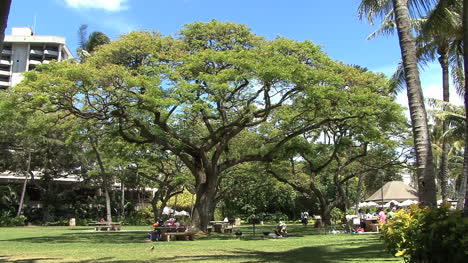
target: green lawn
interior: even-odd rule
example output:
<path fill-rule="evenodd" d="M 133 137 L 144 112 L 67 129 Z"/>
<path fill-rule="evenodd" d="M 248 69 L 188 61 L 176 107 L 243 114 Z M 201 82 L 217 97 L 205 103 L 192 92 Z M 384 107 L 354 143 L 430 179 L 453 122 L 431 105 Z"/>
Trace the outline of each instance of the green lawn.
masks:
<path fill-rule="evenodd" d="M 295 225 L 288 226 L 288 232 L 298 236 L 280 239 L 261 239 L 262 231 L 274 230 L 274 226 L 265 225 L 257 229 L 257 238 L 253 239 L 251 226 L 240 227 L 244 237 L 240 240 L 236 239 L 234 234 L 216 234 L 197 236 L 197 241 L 148 242 L 147 233 L 135 232 L 96 233 L 89 227 L 32 227 L 0 228 L 0 262 L 195 262 L 332 262 L 402 262 L 385 252 L 377 234 L 354 235 L 350 234 L 327 234 L 325 230 L 314 229 L 310 226 L 306 227 Z M 146 230 L 150 227 L 123 226 L 123 230 Z"/>

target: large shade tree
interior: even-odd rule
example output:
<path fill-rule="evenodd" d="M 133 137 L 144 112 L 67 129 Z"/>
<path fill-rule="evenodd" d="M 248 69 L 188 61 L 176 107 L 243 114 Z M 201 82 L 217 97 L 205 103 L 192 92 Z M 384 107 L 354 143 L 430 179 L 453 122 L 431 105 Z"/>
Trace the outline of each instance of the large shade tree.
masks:
<path fill-rule="evenodd" d="M 208 23 L 196 23 L 185 26 L 177 38 L 163 36 L 157 33 L 133 32 L 99 49 L 81 64 L 67 62 L 42 65 L 40 72 L 28 72 L 22 85 L 16 89 L 24 95 L 22 99 L 32 107 L 51 112 L 62 110 L 82 118 L 94 118 L 113 125 L 125 140 L 138 144 L 152 144 L 177 156 L 191 172 L 195 179 L 196 198 L 193 219 L 194 225 L 204 230 L 213 217 L 215 200 L 220 174 L 232 167 L 245 162 L 269 161 L 282 145 L 299 135 L 327 124 L 367 116 L 365 111 L 355 112 L 341 111 L 341 106 L 328 98 L 347 97 L 350 91 L 339 76 L 343 74 L 342 64 L 332 61 L 315 45 L 309 41 L 299 42 L 281 38 L 269 42 L 254 34 L 244 25 L 212 21 Z M 374 101 L 362 100 L 363 108 Z M 281 114 L 271 115 L 281 109 Z"/>
<path fill-rule="evenodd" d="M 427 205 L 436 206 L 435 168 L 432 153 L 430 135 L 427 123 L 427 116 L 418 68 L 416 48 L 411 19 L 410 12 L 414 14 L 421 10 L 428 9 L 434 1 L 430 0 L 362 0 L 358 11 L 361 18 L 366 17 L 371 24 L 376 17 L 385 17 L 393 9 L 398 34 L 404 69 L 407 88 L 407 93 L 415 147 L 419 195 L 421 201 Z"/>

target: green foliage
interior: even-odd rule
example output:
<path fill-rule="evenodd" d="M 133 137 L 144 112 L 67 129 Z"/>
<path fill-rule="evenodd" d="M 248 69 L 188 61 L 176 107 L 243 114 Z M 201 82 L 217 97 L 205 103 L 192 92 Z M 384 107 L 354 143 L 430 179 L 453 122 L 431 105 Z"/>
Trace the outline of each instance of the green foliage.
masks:
<path fill-rule="evenodd" d="M 5 212 L 1 212 L 0 217 L 0 226 L 24 226 L 27 219 L 26 217 L 22 215 L 18 217 L 12 215 L 12 213 L 8 211 L 3 211 Z"/>
<path fill-rule="evenodd" d="M 155 222 L 154 221 L 154 215 L 153 211 L 152 206 L 148 206 L 144 207 L 141 207 L 135 212 L 123 219 L 122 222 L 125 225 L 150 225 Z"/>
<path fill-rule="evenodd" d="M 336 220 L 341 220 L 344 216 L 344 214 L 342 210 L 336 207 L 332 209 L 330 213 L 333 219 L 334 218 Z"/>
<path fill-rule="evenodd" d="M 263 212 L 258 214 L 258 218 L 262 221 L 267 222 L 271 222 L 273 223 L 281 221 L 285 221 L 289 219 L 287 215 L 283 213 L 279 212 L 270 213 L 266 212 Z"/>
<path fill-rule="evenodd" d="M 449 211 L 450 205 L 443 205 L 439 209 L 421 208 L 416 205 L 412 205 L 408 210 L 400 210 L 395 214 L 395 218 L 382 226 L 382 237 L 387 247 L 388 251 L 398 257 L 403 257 L 406 262 L 414 263 L 465 262 L 468 249 L 468 218 L 463 218 L 461 211 Z"/>

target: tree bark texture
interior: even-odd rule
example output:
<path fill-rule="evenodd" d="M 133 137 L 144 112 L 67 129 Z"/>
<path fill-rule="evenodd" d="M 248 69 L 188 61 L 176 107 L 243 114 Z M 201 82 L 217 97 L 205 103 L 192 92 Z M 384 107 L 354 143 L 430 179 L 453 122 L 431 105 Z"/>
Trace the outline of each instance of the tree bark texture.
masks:
<path fill-rule="evenodd" d="M 214 212 L 216 203 L 215 199 L 218 180 L 218 175 L 213 173 L 214 174 L 206 174 L 205 171 L 199 170 L 197 173 L 196 198 L 192 218 L 192 222 L 194 226 L 202 231 L 207 232 L 207 228 L 209 221 L 213 220 L 214 216 Z"/>
<path fill-rule="evenodd" d="M 435 207 L 437 202 L 436 197 L 435 172 L 435 167 L 433 161 L 430 136 L 427 123 L 427 114 L 425 108 L 418 68 L 415 41 L 413 36 L 411 20 L 409 14 L 407 0 L 392 0 L 394 8 L 397 28 L 405 73 L 407 88 L 407 92 L 416 154 L 417 174 L 418 179 L 419 199 L 423 204 Z"/>
<path fill-rule="evenodd" d="M 24 199 L 27 187 L 28 177 L 30 172 L 31 162 L 31 151 L 28 151 L 28 158 L 26 170 L 25 175 L 25 180 L 23 185 L 21 194 L 20 199 L 19 205 L 17 213 L 17 217 L 19 217 L 21 215 L 24 202 Z"/>
<path fill-rule="evenodd" d="M 464 99 L 465 109 L 465 118 L 468 117 L 468 81 L 466 81 L 468 74 L 468 0 L 463 0 L 463 43 L 464 63 L 465 85 Z M 460 191 L 464 192 L 464 197 L 462 197 L 458 200 L 459 204 L 464 202 L 463 209 L 463 213 L 464 217 L 468 217 L 468 199 L 467 201 L 468 194 L 467 192 L 468 188 L 466 187 L 468 176 L 468 121 L 465 121 L 465 140 L 464 163 L 462 185 Z"/>
<path fill-rule="evenodd" d="M 443 200 L 448 200 L 447 189 L 448 167 L 449 166 L 448 153 L 450 149 L 450 146 L 445 136 L 442 139 L 442 151 L 440 167 L 439 176 L 441 195 Z M 449 83 L 449 69 L 448 52 L 444 49 L 440 49 L 439 56 L 440 54 L 439 60 L 442 70 L 442 78 L 443 98 L 444 102 L 450 102 Z M 448 131 L 449 125 L 448 121 L 443 121 L 443 127 L 442 131 L 443 135 Z"/>

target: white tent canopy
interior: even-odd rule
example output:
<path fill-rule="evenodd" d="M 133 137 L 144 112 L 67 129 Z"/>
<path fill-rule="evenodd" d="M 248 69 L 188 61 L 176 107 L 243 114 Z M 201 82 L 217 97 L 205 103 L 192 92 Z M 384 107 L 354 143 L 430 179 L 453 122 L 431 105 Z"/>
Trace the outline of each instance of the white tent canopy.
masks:
<path fill-rule="evenodd" d="M 364 201 L 370 201 L 377 202 L 383 204 L 392 201 L 398 201 L 400 202 L 406 200 L 418 200 L 417 194 L 416 190 L 401 181 L 392 181 L 387 183 L 368 198 Z"/>
<path fill-rule="evenodd" d="M 417 204 L 419 202 L 415 200 L 406 200 L 402 202 L 401 202 L 399 206 L 409 206 L 413 204 Z"/>
<path fill-rule="evenodd" d="M 392 202 L 394 206 L 400 206 L 400 203 L 397 201 L 393 200 L 391 201 L 390 201 L 383 205 L 383 207 L 390 207 L 392 204 Z"/>
<path fill-rule="evenodd" d="M 358 206 L 359 207 L 367 207 L 371 206 L 375 207 L 379 206 L 379 204 L 374 202 L 361 202 L 363 203 L 359 203 Z"/>

